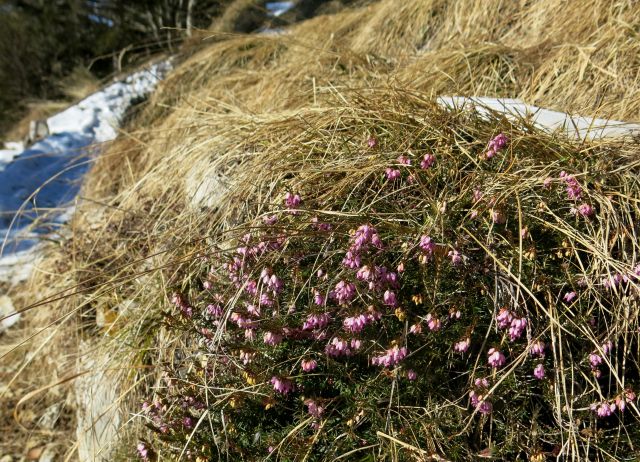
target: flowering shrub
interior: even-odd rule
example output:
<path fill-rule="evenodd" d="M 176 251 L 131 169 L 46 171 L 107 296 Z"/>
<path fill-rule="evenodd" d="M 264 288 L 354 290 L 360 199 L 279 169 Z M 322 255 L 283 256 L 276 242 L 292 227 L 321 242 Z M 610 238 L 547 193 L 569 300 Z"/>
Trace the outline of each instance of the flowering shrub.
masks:
<path fill-rule="evenodd" d="M 487 448 L 507 459 L 563 452 L 569 426 L 575 451 L 587 456 L 597 451 L 630 450 L 629 442 L 638 437 L 635 392 L 638 385 L 638 310 L 637 211 L 622 193 L 626 180 L 619 176 L 595 177 L 607 154 L 586 156 L 572 151 L 553 161 L 529 153 L 543 148 L 500 133 L 489 140 L 458 139 L 438 146 L 420 139 L 398 159 L 397 149 L 374 137 L 364 138 L 363 149 L 379 151 L 376 170 L 363 176 L 348 193 L 328 198 L 312 185 L 288 180 L 269 210 L 246 223 L 230 251 L 221 246 L 207 255 L 201 280 L 168 296 L 174 307 L 166 322 L 183 333 L 188 351 L 167 368 L 163 383 L 141 412 L 156 435 L 154 451 L 181 454 L 192 460 L 331 460 L 346 453 L 379 455 L 394 445 L 407 456 L 437 455 L 462 461 Z M 598 222 L 615 219 L 616 233 L 604 238 Z M 142 459 L 152 452 L 147 446 L 139 447 Z M 628 437 L 613 438 L 625 425 Z M 328 166 L 324 181 L 336 180 Z M 315 168 L 322 169 L 322 153 Z"/>

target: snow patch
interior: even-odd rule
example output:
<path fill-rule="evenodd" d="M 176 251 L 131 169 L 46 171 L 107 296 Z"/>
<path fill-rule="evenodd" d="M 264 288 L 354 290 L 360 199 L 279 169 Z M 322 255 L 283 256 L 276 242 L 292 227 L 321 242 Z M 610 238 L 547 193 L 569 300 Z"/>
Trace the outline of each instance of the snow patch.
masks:
<path fill-rule="evenodd" d="M 277 17 L 285 13 L 294 7 L 294 1 L 280 1 L 276 2 L 266 2 L 265 7 L 271 16 Z"/>
<path fill-rule="evenodd" d="M 574 115 L 542 108 L 527 104 L 518 99 L 478 97 L 443 96 L 438 98 L 438 103 L 446 107 L 462 109 L 469 108 L 476 111 L 481 115 L 489 115 L 492 111 L 504 114 L 511 120 L 526 118 L 539 128 L 551 132 L 563 131 L 566 136 L 571 138 L 592 140 L 601 138 L 635 136 L 640 136 L 640 124 Z"/>
<path fill-rule="evenodd" d="M 5 295 L 0 296 L 0 333 L 16 324 L 20 320 L 21 314 L 16 312 L 14 306 L 10 297 Z"/>
<path fill-rule="evenodd" d="M 98 144 L 114 139 L 117 135 L 119 126 L 132 102 L 148 95 L 171 68 L 171 61 L 162 61 L 111 84 L 47 120 L 50 135 L 26 149 L 19 143 L 5 144 L 5 149 L 0 150 L 0 235 L 2 239 L 0 250 L 0 281 L 14 281 L 17 274 L 20 278 L 28 277 L 35 256 L 30 252 L 44 235 L 59 232 L 61 225 L 68 221 L 73 209 L 68 208 L 79 190 L 82 178 L 99 152 Z"/>

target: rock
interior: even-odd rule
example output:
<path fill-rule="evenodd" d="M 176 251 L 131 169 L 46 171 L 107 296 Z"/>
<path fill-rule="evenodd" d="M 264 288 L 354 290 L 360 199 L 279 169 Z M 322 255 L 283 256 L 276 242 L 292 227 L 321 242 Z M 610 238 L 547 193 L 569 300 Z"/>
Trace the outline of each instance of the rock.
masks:
<path fill-rule="evenodd" d="M 61 407 L 61 403 L 55 403 L 47 408 L 38 421 L 39 426 L 44 429 L 53 430 L 59 418 L 60 414 Z"/>
<path fill-rule="evenodd" d="M 228 181 L 226 176 L 218 171 L 208 163 L 200 162 L 192 167 L 185 179 L 185 190 L 190 200 L 191 207 L 198 208 L 202 207 L 211 208 L 215 208 L 220 206 L 220 200 L 229 189 Z"/>
<path fill-rule="evenodd" d="M 90 342 L 81 342 L 80 351 L 92 351 L 92 355 L 84 355 L 79 358 L 78 365 L 78 371 L 91 371 L 78 377 L 74 383 L 74 392 L 76 404 L 76 418 L 77 422 L 76 433 L 78 444 L 78 460 L 85 462 L 110 461 L 110 451 L 117 437 L 121 418 L 117 404 L 118 396 L 118 384 L 116 372 L 109 370 L 109 358 L 99 354 L 100 349 Z"/>
<path fill-rule="evenodd" d="M 55 462 L 57 454 L 54 449 L 53 446 L 47 446 L 43 452 L 38 460 L 38 462 Z"/>
<path fill-rule="evenodd" d="M 16 311 L 13 304 L 11 298 L 8 296 L 4 295 L 0 297 L 0 319 L 4 318 L 12 314 Z M 11 327 L 18 322 L 21 316 L 20 314 L 16 314 L 12 316 L 7 318 L 0 321 L 0 333 L 1 333 Z"/>
<path fill-rule="evenodd" d="M 13 462 L 13 457 L 10 455 L 5 455 L 1 457 L 0 458 L 0 462 Z"/>
<path fill-rule="evenodd" d="M 27 451 L 27 455 L 26 456 L 28 461 L 35 461 L 39 460 L 41 456 L 44 452 L 44 446 L 36 446 L 38 447 L 33 447 Z"/>

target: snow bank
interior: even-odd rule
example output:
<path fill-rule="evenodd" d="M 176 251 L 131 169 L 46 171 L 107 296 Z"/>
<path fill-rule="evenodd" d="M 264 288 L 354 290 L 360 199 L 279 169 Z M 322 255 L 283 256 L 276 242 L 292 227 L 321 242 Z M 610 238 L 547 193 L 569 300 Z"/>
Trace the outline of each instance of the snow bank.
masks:
<path fill-rule="evenodd" d="M 25 149 L 18 144 L 10 144 L 0 151 L 0 234 L 3 238 L 0 260 L 0 280 L 15 280 L 16 275 L 20 278 L 28 277 L 30 267 L 37 254 L 32 250 L 43 235 L 55 233 L 60 226 L 68 217 L 68 208 L 79 190 L 82 177 L 99 151 L 96 144 L 115 139 L 119 125 L 132 102 L 149 94 L 170 68 L 170 63 L 166 61 L 155 64 L 108 86 L 48 119 L 50 135 Z"/>
<path fill-rule="evenodd" d="M 526 104 L 518 99 L 478 97 L 444 96 L 438 98 L 438 102 L 443 106 L 455 108 L 468 108 L 476 111 L 482 115 L 487 115 L 491 111 L 502 113 L 512 120 L 522 118 L 528 118 L 539 128 L 551 132 L 559 131 L 570 137 L 580 139 L 594 139 L 610 137 L 640 136 L 640 124 L 635 124 L 619 121 L 571 115 L 566 113 L 540 108 L 536 106 Z"/>
<path fill-rule="evenodd" d="M 294 1 L 279 1 L 275 2 L 266 2 L 265 7 L 271 16 L 276 17 L 280 16 L 294 7 Z"/>

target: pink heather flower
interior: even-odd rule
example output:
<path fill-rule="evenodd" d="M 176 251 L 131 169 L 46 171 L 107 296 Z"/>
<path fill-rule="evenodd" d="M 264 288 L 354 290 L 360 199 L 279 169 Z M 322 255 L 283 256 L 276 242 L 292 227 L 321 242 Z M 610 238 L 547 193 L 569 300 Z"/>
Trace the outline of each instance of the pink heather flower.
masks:
<path fill-rule="evenodd" d="M 448 251 L 448 255 L 451 259 L 453 265 L 456 266 L 462 263 L 463 259 L 462 255 L 456 250 Z"/>
<path fill-rule="evenodd" d="M 436 331 L 440 330 L 441 326 L 441 322 L 440 319 L 430 313 L 426 315 L 426 320 L 428 328 L 432 331 Z"/>
<path fill-rule="evenodd" d="M 570 175 L 563 171 L 560 174 L 560 178 L 565 181 L 566 185 L 567 195 L 570 200 L 577 200 L 581 199 L 582 189 L 580 185 L 573 175 Z"/>
<path fill-rule="evenodd" d="M 144 442 L 139 442 L 137 445 L 137 451 L 139 455 L 142 459 L 146 461 L 149 460 L 149 450 Z"/>
<path fill-rule="evenodd" d="M 489 141 L 489 144 L 486 152 L 485 153 L 485 158 L 490 159 L 493 157 L 507 145 L 508 139 L 505 135 L 501 133 Z"/>
<path fill-rule="evenodd" d="M 325 353 L 329 356 L 335 357 L 344 356 L 351 356 L 352 352 L 349 346 L 349 342 L 346 340 L 339 337 L 333 337 L 330 342 L 326 345 L 325 349 Z"/>
<path fill-rule="evenodd" d="M 255 352 L 245 351 L 244 350 L 239 353 L 239 357 L 240 359 L 243 363 L 245 365 L 249 364 L 254 358 L 256 354 Z"/>
<path fill-rule="evenodd" d="M 382 313 L 376 310 L 374 306 L 370 305 L 371 306 L 368 306 L 366 314 L 369 323 L 370 322 L 379 321 L 382 317 Z"/>
<path fill-rule="evenodd" d="M 270 215 L 272 216 L 267 216 L 263 217 L 263 223 L 269 226 L 274 224 L 277 222 L 278 218 L 276 215 Z"/>
<path fill-rule="evenodd" d="M 450 309 L 449 314 L 449 319 L 454 319 L 458 320 L 461 318 L 462 314 L 460 310 L 454 307 Z"/>
<path fill-rule="evenodd" d="M 522 333 L 526 327 L 527 323 L 527 318 L 514 318 L 511 322 L 508 332 L 510 341 L 514 341 L 518 339 L 522 334 Z"/>
<path fill-rule="evenodd" d="M 511 321 L 513 321 L 513 315 L 508 308 L 500 308 L 500 310 L 496 316 L 496 320 L 499 329 L 505 329 L 511 325 Z"/>
<path fill-rule="evenodd" d="M 531 344 L 531 345 L 529 349 L 529 353 L 533 356 L 544 357 L 545 355 L 545 345 L 542 341 L 538 340 Z"/>
<path fill-rule="evenodd" d="M 421 323 L 417 323 L 410 326 L 409 333 L 417 335 L 421 333 L 422 331 L 422 325 Z"/>
<path fill-rule="evenodd" d="M 223 311 L 222 307 L 220 305 L 216 304 L 209 304 L 206 308 L 208 314 L 213 317 L 217 318 L 221 316 Z"/>
<path fill-rule="evenodd" d="M 455 343 L 453 347 L 454 351 L 461 353 L 462 353 L 466 352 L 470 347 L 471 341 L 472 340 L 468 337 L 465 338 Z"/>
<path fill-rule="evenodd" d="M 313 314 L 309 315 L 303 325 L 303 330 L 322 329 L 328 325 L 332 317 L 327 313 L 322 313 L 320 314 Z"/>
<path fill-rule="evenodd" d="M 498 350 L 494 348 L 491 348 L 488 353 L 488 362 L 490 366 L 494 368 L 498 368 L 502 366 L 506 363 L 506 359 L 504 355 Z"/>
<path fill-rule="evenodd" d="M 635 400 L 636 396 L 635 392 L 630 388 L 627 388 L 625 391 L 625 397 L 627 401 L 631 401 Z"/>
<path fill-rule="evenodd" d="M 399 273 L 403 273 L 405 271 L 405 267 L 404 262 L 402 262 L 398 264 L 397 268 L 397 272 Z"/>
<path fill-rule="evenodd" d="M 390 168 L 386 168 L 385 173 L 386 177 L 388 180 L 393 181 L 401 177 L 401 171 L 397 169 Z"/>
<path fill-rule="evenodd" d="M 313 399 L 306 399 L 304 402 L 308 409 L 309 414 L 316 418 L 320 418 L 324 412 L 324 408 L 316 403 Z"/>
<path fill-rule="evenodd" d="M 506 222 L 506 218 L 503 212 L 494 208 L 491 212 L 491 215 L 493 223 L 498 224 L 503 224 Z"/>
<path fill-rule="evenodd" d="M 423 235 L 420 239 L 419 246 L 422 251 L 429 256 L 433 254 L 435 248 L 435 244 L 429 236 Z"/>
<path fill-rule="evenodd" d="M 589 361 L 592 368 L 595 368 L 601 364 L 602 364 L 603 360 L 601 356 L 599 354 L 595 353 L 591 353 L 588 358 L 589 358 Z"/>
<path fill-rule="evenodd" d="M 245 329 L 244 333 L 247 341 L 252 342 L 255 340 L 256 334 L 255 330 L 250 328 L 246 329 Z"/>
<path fill-rule="evenodd" d="M 285 205 L 289 208 L 293 208 L 298 206 L 301 202 L 301 197 L 297 194 L 293 194 L 289 192 L 287 192 L 285 196 Z"/>
<path fill-rule="evenodd" d="M 411 165 L 411 159 L 406 156 L 402 155 L 397 158 L 398 163 L 402 164 L 403 165 L 407 165 L 407 166 Z"/>
<path fill-rule="evenodd" d="M 474 189 L 472 197 L 473 197 L 474 202 L 479 202 L 483 197 L 483 193 L 482 191 L 478 189 Z"/>
<path fill-rule="evenodd" d="M 334 299 L 340 304 L 347 304 L 352 300 L 355 295 L 356 290 L 354 284 L 343 281 L 339 281 L 336 285 L 334 290 L 332 293 Z"/>
<path fill-rule="evenodd" d="M 410 369 L 406 371 L 406 375 L 408 380 L 413 381 L 417 379 L 417 373 L 412 369 Z"/>
<path fill-rule="evenodd" d="M 399 286 L 397 274 L 393 272 L 387 271 L 386 267 L 378 267 L 376 266 L 375 270 L 377 275 L 379 279 L 387 284 L 391 287 L 397 287 Z"/>
<path fill-rule="evenodd" d="M 272 332 L 266 332 L 263 336 L 263 340 L 265 344 L 270 346 L 274 346 L 282 342 L 283 338 L 281 334 L 276 333 Z"/>
<path fill-rule="evenodd" d="M 421 169 L 427 169 L 431 167 L 434 164 L 435 160 L 435 156 L 428 153 L 424 155 L 423 159 L 420 164 Z"/>
<path fill-rule="evenodd" d="M 594 214 L 595 210 L 594 209 L 591 205 L 584 203 L 583 203 L 578 206 L 577 211 L 580 215 L 584 217 L 588 217 Z"/>
<path fill-rule="evenodd" d="M 610 416 L 616 409 L 616 405 L 613 403 L 609 403 L 605 401 L 597 405 L 592 405 L 592 409 L 594 409 L 596 413 L 599 418 L 605 418 Z"/>
<path fill-rule="evenodd" d="M 360 349 L 362 345 L 362 341 L 358 339 L 351 339 L 350 345 L 352 349 L 356 351 Z"/>
<path fill-rule="evenodd" d="M 484 415 L 490 414 L 492 410 L 492 406 L 491 402 L 485 400 L 485 396 L 478 394 L 473 390 L 469 393 L 471 404 L 477 411 Z"/>
<path fill-rule="evenodd" d="M 477 210 L 472 210 L 470 214 L 470 219 L 476 219 L 478 217 L 479 213 Z"/>
<path fill-rule="evenodd" d="M 248 294 L 252 295 L 256 295 L 257 293 L 257 282 L 253 280 L 248 280 L 245 286 L 245 290 Z"/>
<path fill-rule="evenodd" d="M 604 353 L 605 354 L 609 354 L 611 351 L 613 347 L 613 343 L 609 340 L 602 345 L 602 349 Z"/>
<path fill-rule="evenodd" d="M 367 144 L 369 148 L 372 148 L 376 147 L 378 143 L 376 138 L 375 137 L 371 137 L 367 140 Z"/>
<path fill-rule="evenodd" d="M 343 322 L 343 326 L 346 331 L 352 333 L 358 333 L 362 331 L 368 322 L 367 316 L 363 314 L 359 315 L 345 318 Z"/>
<path fill-rule="evenodd" d="M 326 300 L 324 296 L 318 291 L 316 290 L 314 293 L 314 303 L 319 306 L 323 306 L 326 305 Z"/>
<path fill-rule="evenodd" d="M 210 281 L 207 280 L 203 282 L 203 288 L 207 290 L 208 290 L 212 289 L 213 285 L 214 284 Z"/>
<path fill-rule="evenodd" d="M 551 185 L 553 180 L 551 177 L 548 177 L 544 179 L 543 183 L 543 187 L 547 189 L 549 189 Z"/>
<path fill-rule="evenodd" d="M 304 372 L 310 372 L 316 369 L 317 367 L 317 361 L 313 359 L 308 359 L 310 360 L 302 360 L 301 363 L 301 367 Z"/>
<path fill-rule="evenodd" d="M 397 300 L 395 293 L 387 289 L 384 293 L 383 298 L 385 305 L 392 306 L 394 307 L 398 305 Z"/>
<path fill-rule="evenodd" d="M 282 280 L 278 278 L 275 274 L 272 274 L 268 279 L 267 283 L 266 284 L 268 289 L 272 291 L 275 295 L 281 292 L 284 286 Z"/>
<path fill-rule="evenodd" d="M 345 267 L 352 269 L 358 268 L 361 263 L 361 258 L 359 254 L 355 251 L 350 250 L 346 252 L 346 253 L 342 263 Z"/>
<path fill-rule="evenodd" d="M 406 357 L 408 352 L 406 347 L 398 347 L 397 345 L 385 351 L 381 356 L 373 357 L 371 361 L 372 365 L 377 365 L 385 367 L 392 367 L 402 361 Z"/>
<path fill-rule="evenodd" d="M 259 301 L 259 305 L 262 306 L 272 306 L 273 304 L 273 302 L 266 293 L 262 293 L 260 296 Z"/>
<path fill-rule="evenodd" d="M 605 288 L 610 289 L 617 286 L 624 280 L 624 276 L 619 273 L 617 273 L 612 276 L 605 278 L 603 284 Z"/>
<path fill-rule="evenodd" d="M 313 217 L 312 219 L 311 217 L 311 222 L 314 228 L 321 231 L 329 231 L 332 229 L 332 225 L 328 223 L 326 223 L 320 222 L 318 217 Z"/>
<path fill-rule="evenodd" d="M 293 391 L 294 391 L 295 387 L 293 382 L 285 378 L 273 376 L 270 381 L 275 391 L 285 395 Z"/>
<path fill-rule="evenodd" d="M 538 364 L 534 369 L 533 374 L 536 379 L 541 380 L 545 377 L 545 370 L 543 364 Z"/>
<path fill-rule="evenodd" d="M 185 428 L 189 429 L 193 427 L 194 423 L 194 422 L 193 418 L 187 416 L 183 418 L 182 423 Z"/>
<path fill-rule="evenodd" d="M 261 313 L 261 311 L 260 306 L 257 306 L 253 304 L 247 304 L 247 312 L 251 315 L 255 317 L 260 317 Z"/>
<path fill-rule="evenodd" d="M 369 225 L 365 224 L 360 226 L 355 232 L 352 245 L 349 250 L 355 255 L 361 250 L 366 247 L 369 243 L 378 248 L 382 248 L 382 242 L 375 228 Z M 351 268 L 359 267 L 360 263 L 358 262 L 357 266 Z"/>
<path fill-rule="evenodd" d="M 370 269 L 366 264 L 365 266 L 363 266 L 357 271 L 356 276 L 357 279 L 362 281 L 366 281 L 370 279 L 372 275 L 372 273 Z"/>
<path fill-rule="evenodd" d="M 476 387 L 484 388 L 488 388 L 489 386 L 489 382 L 487 378 L 476 378 L 474 381 L 474 383 Z"/>
<path fill-rule="evenodd" d="M 563 300 L 567 303 L 569 303 L 576 298 L 577 295 L 575 291 L 573 291 L 565 293 Z"/>

